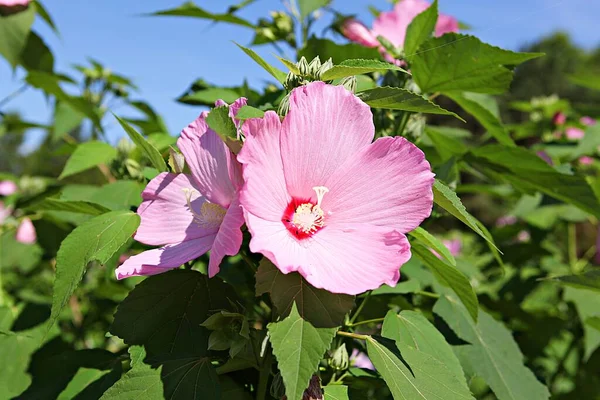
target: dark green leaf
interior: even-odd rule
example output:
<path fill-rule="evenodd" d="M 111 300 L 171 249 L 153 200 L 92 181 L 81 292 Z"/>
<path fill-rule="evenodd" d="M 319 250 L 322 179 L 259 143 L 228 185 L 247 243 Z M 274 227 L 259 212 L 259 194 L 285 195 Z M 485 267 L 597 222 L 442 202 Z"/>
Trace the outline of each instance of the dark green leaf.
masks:
<path fill-rule="evenodd" d="M 249 56 L 258 64 L 273 76 L 278 81 L 281 83 L 285 82 L 286 78 L 286 73 L 274 67 L 269 64 L 261 57 L 257 53 L 250 49 L 233 42 Z"/>
<path fill-rule="evenodd" d="M 221 107 L 217 107 L 212 110 L 211 111 L 206 118 L 206 121 L 210 128 L 216 132 L 222 139 L 224 142 L 228 139 L 237 140 L 237 128 L 232 120 L 229 115 L 229 109 L 226 105 Z"/>
<path fill-rule="evenodd" d="M 557 281 L 564 285 L 582 289 L 584 289 L 600 291 L 600 269 L 595 268 L 578 275 L 572 275 L 560 276 L 551 278 L 552 280 Z"/>
<path fill-rule="evenodd" d="M 338 328 L 315 328 L 308 322 L 302 319 L 295 304 L 293 303 L 289 316 L 282 321 L 269 323 L 267 327 L 269 332 L 271 342 L 285 386 L 286 394 L 289 399 L 301 399 L 304 391 L 307 387 L 312 375 L 317 372 L 319 363 L 324 354 L 328 350 Z"/>
<path fill-rule="evenodd" d="M 418 240 L 422 244 L 434 250 L 453 266 L 456 266 L 456 261 L 454 257 L 450 252 L 446 246 L 436 238 L 424 229 L 420 227 L 416 227 L 413 231 L 409 232 L 409 235 Z"/>
<path fill-rule="evenodd" d="M 434 32 L 436 23 L 438 19 L 438 2 L 435 0 L 427 9 L 416 16 L 407 27 L 404 43 L 404 51 L 406 59 L 410 61 L 417 50 L 422 43 L 431 37 Z"/>
<path fill-rule="evenodd" d="M 36 0 L 35 4 L 36 10 L 38 14 L 48 25 L 54 32 L 55 34 L 59 35 L 59 32 L 52 18 L 45 8 L 43 6 L 40 0 Z"/>
<path fill-rule="evenodd" d="M 30 32 L 29 36 L 28 36 L 26 45 L 21 55 L 21 65 L 28 70 L 37 70 L 47 72 L 52 72 L 54 67 L 54 56 L 44 41 L 34 32 Z"/>
<path fill-rule="evenodd" d="M 583 71 L 568 77 L 571 82 L 577 85 L 585 87 L 591 89 L 600 91 L 600 78 L 597 72 L 589 70 L 591 71 Z"/>
<path fill-rule="evenodd" d="M 150 161 L 152 165 L 160 172 L 167 171 L 167 167 L 165 162 L 162 156 L 155 147 L 151 144 L 138 132 L 126 122 L 117 116 L 115 114 L 115 117 L 119 123 L 126 132 L 130 138 L 143 152 Z"/>
<path fill-rule="evenodd" d="M 600 331 L 596 329 L 591 325 L 586 323 L 590 318 L 600 317 L 600 293 L 595 290 L 590 290 L 582 288 L 570 287 L 565 288 L 563 296 L 565 301 L 572 302 L 575 306 L 584 330 L 584 359 L 587 360 L 600 345 Z"/>
<path fill-rule="evenodd" d="M 0 53 L 9 63 L 14 69 L 21 59 L 21 55 L 26 46 L 31 27 L 35 17 L 35 7 L 29 7 L 25 10 L 8 16 L 0 16 L 0 48 Z"/>
<path fill-rule="evenodd" d="M 389 70 L 400 71 L 407 73 L 405 70 L 393 64 L 377 60 L 355 59 L 347 59 L 323 73 L 322 80 L 332 80 L 346 77 L 374 72 L 381 72 Z"/>
<path fill-rule="evenodd" d="M 106 164 L 113 160 L 117 155 L 117 150 L 107 143 L 96 141 L 89 141 L 79 145 L 68 160 L 62 172 L 59 177 L 59 179 L 63 179 L 101 164 Z"/>
<path fill-rule="evenodd" d="M 83 201 L 64 201 L 52 198 L 45 198 L 42 202 L 34 204 L 31 208 L 37 211 L 60 211 L 84 214 L 96 216 L 110 211 L 109 209 L 99 204 Z"/>
<path fill-rule="evenodd" d="M 191 2 L 186 2 L 176 8 L 154 12 L 148 15 L 157 16 L 167 16 L 190 17 L 211 20 L 217 22 L 224 22 L 247 27 L 252 28 L 255 26 L 251 23 L 230 13 L 218 14 L 212 13 L 200 8 L 190 1 Z"/>

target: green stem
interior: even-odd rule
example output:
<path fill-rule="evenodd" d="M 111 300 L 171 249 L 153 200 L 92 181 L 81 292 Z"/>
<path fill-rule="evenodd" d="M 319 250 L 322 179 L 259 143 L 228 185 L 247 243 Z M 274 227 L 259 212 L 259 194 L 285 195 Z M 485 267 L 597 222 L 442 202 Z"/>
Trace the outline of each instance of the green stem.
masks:
<path fill-rule="evenodd" d="M 425 291 L 416 291 L 413 293 L 420 295 L 433 298 L 439 298 L 440 296 L 439 294 Z"/>
<path fill-rule="evenodd" d="M 15 98 L 23 92 L 28 88 L 28 84 L 26 83 L 20 87 L 16 90 L 8 95 L 0 101 L 0 107 L 1 107 L 5 105 L 13 99 Z"/>
<path fill-rule="evenodd" d="M 341 331 L 337 331 L 337 335 L 341 336 L 348 337 L 361 340 L 366 340 L 371 336 L 367 335 L 357 334 L 349 332 Z"/>
<path fill-rule="evenodd" d="M 568 256 L 569 264 L 571 268 L 573 273 L 577 273 L 577 252 L 576 229 L 576 225 L 573 223 L 568 223 L 567 225 L 568 241 L 567 239 L 568 249 Z"/>
<path fill-rule="evenodd" d="M 410 114 L 409 112 L 403 112 L 400 122 L 396 128 L 395 131 L 395 135 L 400 137 L 403 133 L 406 127 Z"/>
<path fill-rule="evenodd" d="M 255 274 L 257 272 L 257 268 L 255 264 L 251 258 L 249 256 L 245 250 L 240 251 L 240 253 L 243 260 L 252 270 Z"/>
<path fill-rule="evenodd" d="M 256 400 L 265 400 L 267 395 L 268 384 L 271 371 L 272 357 L 271 350 L 269 346 L 265 355 L 260 371 L 259 380 L 257 389 L 257 393 Z"/>
<path fill-rule="evenodd" d="M 380 322 L 384 321 L 385 318 L 383 317 L 379 318 L 378 318 L 360 321 L 355 323 L 350 323 L 347 325 L 345 326 L 351 327 L 355 327 L 355 326 L 367 324 L 376 322 Z"/>
<path fill-rule="evenodd" d="M 372 291 L 369 291 L 364 299 L 359 306 L 354 314 L 349 321 L 349 325 L 352 325 L 363 309 L 371 295 Z"/>

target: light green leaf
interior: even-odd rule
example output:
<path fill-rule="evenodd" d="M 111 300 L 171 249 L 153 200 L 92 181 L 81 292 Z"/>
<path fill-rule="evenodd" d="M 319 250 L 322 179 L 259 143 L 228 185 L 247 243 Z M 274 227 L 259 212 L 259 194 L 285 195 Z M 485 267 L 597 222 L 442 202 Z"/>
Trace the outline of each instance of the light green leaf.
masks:
<path fill-rule="evenodd" d="M 406 59 L 410 61 L 417 51 L 417 50 L 422 43 L 431 37 L 434 32 L 436 23 L 438 19 L 438 2 L 435 0 L 427 9 L 416 16 L 407 27 L 404 43 L 404 52 Z"/>
<path fill-rule="evenodd" d="M 272 75 L 275 79 L 281 83 L 285 82 L 286 78 L 286 73 L 274 67 L 269 64 L 261 57 L 257 53 L 250 49 L 233 42 L 249 56 L 258 64 L 264 69 Z"/>
<path fill-rule="evenodd" d="M 576 74 L 568 76 L 568 79 L 573 83 L 577 85 L 585 87 L 591 89 L 600 91 L 600 77 L 597 72 L 598 71 L 589 70 L 587 71 L 582 71 Z"/>
<path fill-rule="evenodd" d="M 348 387 L 343 385 L 328 385 L 323 388 L 324 396 L 323 400 L 349 400 L 348 393 Z"/>
<path fill-rule="evenodd" d="M 479 310 L 479 318 L 476 325 L 463 305 L 453 298 L 443 296 L 435 303 L 434 312 L 442 317 L 458 337 L 471 344 L 454 347 L 461 361 L 463 357 L 468 363 L 476 368 L 476 374 L 484 379 L 500 400 L 518 400 L 527 399 L 534 400 L 550 398 L 548 390 L 523 363 L 523 356 L 510 331 L 501 323 L 493 319 L 490 315 L 483 311 Z"/>
<path fill-rule="evenodd" d="M 235 118 L 239 120 L 244 120 L 254 118 L 260 118 L 264 117 L 265 112 L 259 109 L 250 106 L 244 105 L 246 106 L 241 107 L 237 114 Z"/>
<path fill-rule="evenodd" d="M 14 69 L 21 59 L 21 55 L 26 46 L 29 33 L 35 17 L 35 7 L 32 6 L 23 11 L 7 16 L 0 16 L 0 53 L 9 63 Z"/>
<path fill-rule="evenodd" d="M 570 155 L 570 160 L 574 160 L 584 155 L 595 155 L 597 152 L 597 150 L 600 146 L 600 123 L 592 126 L 587 127 L 585 132 L 585 136 L 578 142 L 576 147 Z"/>
<path fill-rule="evenodd" d="M 446 129 L 430 126 L 425 126 L 425 132 L 433 144 L 436 150 L 440 156 L 442 161 L 446 161 L 453 157 L 460 157 L 468 152 L 468 147 L 459 139 L 453 136 L 446 134 Z"/>
<path fill-rule="evenodd" d="M 111 372 L 110 370 L 103 370 L 81 367 L 83 368 L 78 369 L 76 373 L 69 382 L 67 386 L 60 394 L 57 398 L 57 400 L 71 400 L 75 398 L 87 387 L 100 379 L 106 379 Z"/>
<path fill-rule="evenodd" d="M 297 308 L 300 316 L 314 326 L 320 328 L 326 327 L 331 328 L 341 325 L 346 315 L 354 307 L 354 296 L 342 294 L 337 294 L 313 287 L 298 273 L 282 274 L 280 270 L 267 259 L 263 257 L 256 274 L 256 295 L 259 296 L 268 292 L 279 316 L 285 317 L 289 314 L 294 304 Z"/>
<path fill-rule="evenodd" d="M 296 75 L 301 75 L 300 71 L 298 67 L 295 63 L 291 61 L 277 56 L 277 57 L 290 71 Z"/>
<path fill-rule="evenodd" d="M 47 198 L 42 201 L 31 206 L 31 210 L 42 211 L 60 211 L 84 214 L 96 216 L 110 211 L 109 209 L 99 204 L 85 201 L 64 201 L 52 198 Z"/>
<path fill-rule="evenodd" d="M 304 48 L 299 51 L 298 57 L 304 56 L 308 60 L 312 60 L 318 55 L 322 61 L 331 58 L 334 64 L 339 64 L 345 60 L 352 59 L 376 59 L 381 56 L 376 48 L 370 48 L 355 44 L 349 44 L 341 45 L 327 39 L 319 39 L 313 36 L 307 42 Z"/>
<path fill-rule="evenodd" d="M 433 186 L 434 202 L 439 206 L 461 221 L 484 239 L 497 250 L 497 248 L 488 232 L 484 232 L 481 227 L 482 227 L 481 223 L 468 212 L 456 194 L 448 187 L 436 179 Z"/>
<path fill-rule="evenodd" d="M 63 137 L 64 135 L 69 133 L 80 125 L 85 117 L 85 115 L 74 109 L 68 102 L 58 102 L 55 109 L 54 119 L 54 123 L 52 139 L 57 140 Z"/>
<path fill-rule="evenodd" d="M 600 269 L 595 268 L 578 275 L 572 275 L 560 276 L 549 278 L 554 281 L 557 281 L 564 285 L 569 286 L 576 288 L 600 291 Z"/>
<path fill-rule="evenodd" d="M 564 300 L 568 302 L 573 302 L 578 314 L 584 330 L 584 359 L 587 360 L 600 345 L 600 331 L 594 328 L 593 324 L 591 325 L 585 322 L 596 317 L 600 317 L 600 293 L 594 290 L 572 287 L 566 287 L 563 293 Z"/>
<path fill-rule="evenodd" d="M 475 117 L 478 122 L 500 143 L 507 146 L 514 147 L 516 145 L 498 118 L 492 114 L 489 110 L 478 103 L 465 97 L 458 93 L 445 94 L 445 95 L 450 98 L 466 111 Z"/>
<path fill-rule="evenodd" d="M 298 4 L 300 15 L 300 20 L 302 21 L 312 13 L 317 10 L 329 4 L 332 0 L 298 0 Z"/>
<path fill-rule="evenodd" d="M 210 128 L 216 132 L 221 138 L 224 142 L 228 139 L 237 140 L 237 129 L 234 123 L 229 115 L 229 107 L 225 106 L 220 106 L 222 107 L 217 107 L 210 111 L 210 112 L 206 118 L 206 121 Z"/>
<path fill-rule="evenodd" d="M 155 147 L 151 144 L 138 132 L 125 121 L 117 116 L 113 114 L 119 123 L 126 132 L 130 138 L 143 152 L 150 161 L 153 166 L 160 172 L 167 171 L 167 167 L 165 162 L 162 156 Z"/>
<path fill-rule="evenodd" d="M 317 372 L 319 363 L 328 349 L 337 331 L 337 328 L 316 328 L 302 319 L 294 302 L 294 304 L 288 317 L 281 321 L 269 323 L 267 327 L 270 335 L 270 339 L 286 389 L 286 394 L 289 399 L 301 399 L 304 391 L 308 387 L 309 381 L 313 374 Z"/>
<path fill-rule="evenodd" d="M 134 234 L 140 222 L 139 216 L 129 211 L 115 211 L 98 216 L 84 223 L 71 232 L 62 243 L 58 252 L 56 260 L 56 274 L 54 282 L 52 310 L 48 325 L 48 330 L 53 325 L 65 305 L 75 290 L 83 276 L 88 263 L 92 261 L 97 261 L 102 264 L 106 263 Z"/>
<path fill-rule="evenodd" d="M 355 75 L 359 75 L 374 72 L 380 72 L 389 70 L 400 71 L 407 73 L 405 70 L 393 64 L 377 60 L 355 59 L 349 59 L 343 61 L 339 64 L 324 72 L 321 78 L 325 81 L 337 79 Z"/>
<path fill-rule="evenodd" d="M 83 199 L 95 203 L 96 203 L 112 210 L 128 210 L 133 206 L 138 206 L 142 203 L 141 194 L 145 186 L 140 182 L 128 180 L 120 180 L 115 182 L 107 184 L 90 193 L 89 198 Z"/>
<path fill-rule="evenodd" d="M 454 257 L 450 252 L 446 246 L 435 237 L 421 227 L 416 227 L 413 231 L 409 232 L 409 235 L 418 240 L 422 244 L 434 250 L 453 266 L 456 266 L 456 261 Z"/>
<path fill-rule="evenodd" d="M 117 150 L 107 143 L 96 141 L 89 141 L 79 145 L 68 160 L 62 172 L 59 177 L 59 179 L 63 179 L 67 177 L 81 172 L 94 167 L 100 164 L 106 164 L 113 160 L 117 155 Z"/>
<path fill-rule="evenodd" d="M 455 292 L 469 312 L 469 313 L 476 322 L 478 313 L 478 302 L 477 297 L 467 277 L 457 269 L 438 258 L 428 249 L 419 244 L 414 244 L 411 249 L 414 254 L 432 271 L 438 281 L 443 285 L 449 287 Z"/>
<path fill-rule="evenodd" d="M 423 96 L 415 93 L 403 88 L 389 87 L 378 87 L 378 88 L 367 90 L 357 93 L 358 97 L 373 108 L 391 109 L 415 112 L 419 112 L 432 114 L 451 115 L 459 119 L 464 121 L 461 117 L 454 113 L 444 109 Z"/>
<path fill-rule="evenodd" d="M 499 94 L 508 90 L 513 74 L 511 70 L 504 66 L 513 66 L 542 55 L 538 53 L 517 53 L 501 49 L 484 43 L 473 36 L 452 33 L 448 33 L 440 37 L 431 39 L 423 43 L 419 48 L 418 53 L 413 55 L 411 62 L 411 71 L 416 82 L 423 92 L 431 92 L 468 91 L 483 93 Z"/>
<path fill-rule="evenodd" d="M 452 370 L 437 359 L 419 349 L 408 346 L 404 346 L 400 354 L 393 341 L 385 338 L 374 338 L 369 336 L 366 340 L 368 356 L 387 384 L 395 400 L 410 399 L 429 399 L 460 400 L 473 399 L 464 382 L 460 381 Z"/>
<path fill-rule="evenodd" d="M 254 25 L 248 21 L 238 17 L 231 13 L 218 14 L 209 12 L 197 6 L 189 0 L 178 7 L 171 9 L 159 11 L 149 14 L 151 16 L 167 16 L 190 17 L 211 20 L 217 22 L 224 22 L 247 27 L 254 28 Z"/>

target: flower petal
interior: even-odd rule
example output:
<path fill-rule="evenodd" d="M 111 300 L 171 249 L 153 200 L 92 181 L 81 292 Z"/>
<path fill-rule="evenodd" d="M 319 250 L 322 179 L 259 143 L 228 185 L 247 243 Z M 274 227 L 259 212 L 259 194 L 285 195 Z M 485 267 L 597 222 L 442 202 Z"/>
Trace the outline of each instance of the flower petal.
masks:
<path fill-rule="evenodd" d="M 322 207 L 326 214 L 326 225 L 357 223 L 365 223 L 392 228 L 402 233 L 411 231 L 430 215 L 433 203 L 432 187 L 434 176 L 423 152 L 403 137 L 386 137 L 377 140 L 343 165 L 324 184 L 330 191 L 324 196 Z"/>
<path fill-rule="evenodd" d="M 27 244 L 32 244 L 36 242 L 37 237 L 35 228 L 32 222 L 29 218 L 25 217 L 22 220 L 17 229 L 16 236 L 16 240 L 22 243 Z"/>
<path fill-rule="evenodd" d="M 215 132 L 210 130 L 205 120 L 206 116 L 202 115 L 184 129 L 177 143 L 182 152 L 201 193 L 212 202 L 227 208 L 231 202 L 239 188 L 240 180 L 239 165 L 225 144 Z"/>
<path fill-rule="evenodd" d="M 290 109 L 282 125 L 281 146 L 284 173 L 289 195 L 299 198 L 311 198 L 314 194 L 313 187 L 322 186 L 328 177 L 333 174 L 338 167 L 354 154 L 371 142 L 374 136 L 373 116 L 368 105 L 361 101 L 357 97 L 342 86 L 327 85 L 323 82 L 314 82 L 293 90 L 290 97 Z"/>
<path fill-rule="evenodd" d="M 124 263 L 117 268 L 115 272 L 117 279 L 121 279 L 133 276 L 143 276 L 159 274 L 180 266 L 187 262 L 196 258 L 207 252 L 212 245 L 215 235 L 211 235 L 206 237 L 185 241 L 180 243 L 169 245 L 156 249 L 149 250 L 128 258 Z"/>
<path fill-rule="evenodd" d="M 18 189 L 17 185 L 12 181 L 8 180 L 3 180 L 5 181 L 0 181 L 0 195 L 5 196 L 9 196 L 15 193 Z"/>
<path fill-rule="evenodd" d="M 218 273 L 220 264 L 223 258 L 227 255 L 231 256 L 237 254 L 242 244 L 243 238 L 241 228 L 244 223 L 244 219 L 243 212 L 240 206 L 239 199 L 235 198 L 231 204 L 228 210 L 212 245 L 209 263 L 208 272 L 209 277 L 212 277 Z"/>
<path fill-rule="evenodd" d="M 341 27 L 342 34 L 350 40 L 357 43 L 367 47 L 376 47 L 381 46 L 379 42 L 365 25 L 360 22 L 352 18 L 345 20 Z"/>
<path fill-rule="evenodd" d="M 451 16 L 443 14 L 439 14 L 438 20 L 435 27 L 435 36 L 437 37 L 441 36 L 446 33 L 459 32 L 459 23 L 457 19 Z"/>
<path fill-rule="evenodd" d="M 278 115 L 272 111 L 267 111 L 263 118 L 250 119 L 244 122 L 244 126 L 247 130 L 248 135 L 241 151 L 238 155 L 238 160 L 245 166 L 243 171 L 245 183 L 240 193 L 240 201 L 244 209 L 264 219 L 272 221 L 280 221 L 284 211 L 291 200 L 286 187 L 280 148 L 280 139 L 281 123 Z"/>
<path fill-rule="evenodd" d="M 137 210 L 141 218 L 141 223 L 135 235 L 136 240 L 149 245 L 159 245 L 175 243 L 214 234 L 218 231 L 218 227 L 203 228 L 194 222 L 194 216 L 188 205 L 186 190 L 190 198 L 190 203 L 196 213 L 200 213 L 201 208 L 206 199 L 199 194 L 199 190 L 189 175 L 183 174 L 162 173 L 149 182 L 142 194 L 143 202 Z"/>

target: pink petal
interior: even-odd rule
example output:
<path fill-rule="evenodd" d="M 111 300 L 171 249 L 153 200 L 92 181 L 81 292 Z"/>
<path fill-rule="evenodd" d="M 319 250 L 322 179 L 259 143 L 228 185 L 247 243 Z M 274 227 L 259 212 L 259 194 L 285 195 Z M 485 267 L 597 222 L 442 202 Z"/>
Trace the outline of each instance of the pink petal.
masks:
<path fill-rule="evenodd" d="M 583 156 L 578 159 L 578 160 L 580 164 L 585 165 L 589 165 L 593 164 L 594 160 L 594 158 L 587 156 Z"/>
<path fill-rule="evenodd" d="M 7 7 L 19 5 L 27 5 L 29 4 L 31 0 L 0 0 L 0 6 L 7 6 Z"/>
<path fill-rule="evenodd" d="M 405 236 L 388 228 L 362 224 L 328 226 L 321 230 L 308 241 L 299 241 L 290 234 L 282 223 L 264 220 L 246 212 L 246 221 L 252 236 L 250 246 L 251 252 L 260 252 L 268 258 L 284 273 L 298 271 L 311 285 L 336 293 L 357 294 L 380 286 L 385 283 L 393 287 L 399 279 L 399 267 L 410 259 L 410 246 Z"/>
<path fill-rule="evenodd" d="M 195 213 L 200 214 L 202 206 L 207 200 L 199 194 L 199 189 L 187 174 L 161 173 L 148 184 L 142 194 L 144 201 L 137 210 L 142 220 L 135 236 L 136 240 L 149 245 L 159 245 L 176 243 L 217 233 L 219 226 L 210 226 L 200 227 L 188 205 L 185 191 L 189 191 L 190 201 Z"/>
<path fill-rule="evenodd" d="M 386 137 L 377 140 L 339 168 L 323 185 L 330 189 L 322 201 L 322 207 L 326 214 L 326 225 L 363 223 L 389 227 L 404 233 L 411 231 L 430 215 L 433 202 L 432 188 L 434 176 L 423 152 L 403 137 Z"/>
<path fill-rule="evenodd" d="M 118 267 L 115 272 L 117 279 L 121 279 L 133 276 L 143 276 L 159 274 L 180 266 L 200 256 L 208 251 L 212 245 L 215 235 L 212 235 L 201 238 L 190 240 L 175 244 L 169 245 L 156 249 L 149 250 L 128 258 L 125 262 Z"/>
<path fill-rule="evenodd" d="M 367 354 L 364 353 L 359 351 L 358 349 L 354 349 L 350 357 L 350 360 L 351 364 L 358 368 L 362 368 L 372 370 L 376 370 L 374 366 L 367 355 Z"/>
<path fill-rule="evenodd" d="M 209 263 L 208 272 L 209 277 L 212 277 L 218 273 L 220 264 L 223 258 L 227 255 L 232 256 L 237 254 L 242 244 L 243 238 L 241 228 L 244 223 L 244 215 L 239 203 L 239 199 L 235 198 L 231 204 L 212 245 Z"/>
<path fill-rule="evenodd" d="M 243 122 L 248 131 L 248 135 L 241 151 L 238 155 L 238 159 L 244 166 L 244 174 L 245 184 L 240 193 L 240 201 L 246 210 L 264 219 L 275 221 L 280 221 L 285 210 L 291 199 L 287 191 L 284 175 L 280 147 L 281 122 L 278 115 L 272 111 L 266 111 L 264 118 L 251 119 Z"/>
<path fill-rule="evenodd" d="M 596 124 L 596 120 L 595 119 L 588 116 L 584 116 L 580 118 L 580 123 L 586 126 L 592 126 Z"/>
<path fill-rule="evenodd" d="M 14 194 L 18 189 L 17 185 L 12 181 L 8 180 L 4 180 L 6 181 L 0 181 L 0 195 L 4 196 L 8 196 Z"/>
<path fill-rule="evenodd" d="M 377 39 L 365 25 L 358 21 L 354 19 L 348 19 L 344 21 L 341 27 L 342 34 L 350 40 L 357 43 L 367 47 L 377 47 L 380 45 Z"/>
<path fill-rule="evenodd" d="M 584 131 L 578 128 L 572 127 L 570 127 L 566 129 L 565 133 L 567 138 L 571 140 L 578 140 L 584 137 L 585 133 Z"/>
<path fill-rule="evenodd" d="M 323 186 L 328 177 L 334 173 L 336 169 L 358 151 L 369 144 L 375 135 L 371 108 L 342 86 L 327 85 L 323 82 L 314 82 L 293 90 L 290 97 L 290 109 L 282 125 L 281 149 L 284 173 L 289 194 L 293 197 L 302 198 L 310 198 L 314 195 L 313 186 Z"/>
<path fill-rule="evenodd" d="M 396 47 L 403 46 L 407 28 L 413 17 L 407 18 L 406 15 L 399 14 L 394 11 L 388 11 L 386 12 L 381 12 L 374 22 L 373 25 L 372 33 L 374 37 L 382 36 Z"/>
<path fill-rule="evenodd" d="M 441 36 L 446 33 L 459 32 L 459 23 L 457 19 L 453 17 L 444 14 L 440 14 L 437 22 L 435 28 L 435 36 L 437 37 Z"/>
<path fill-rule="evenodd" d="M 212 202 L 227 208 L 231 202 L 239 188 L 241 174 L 239 165 L 225 144 L 214 131 L 210 130 L 205 120 L 206 116 L 202 115 L 183 130 L 177 143 L 179 148 L 182 152 L 201 193 Z"/>
<path fill-rule="evenodd" d="M 20 224 L 17 229 L 16 236 L 16 240 L 22 243 L 27 244 L 32 244 L 36 242 L 37 237 L 35 228 L 32 222 L 29 218 L 23 218 Z"/>
<path fill-rule="evenodd" d="M 566 114 L 560 111 L 559 111 L 555 113 L 552 119 L 552 122 L 556 125 L 564 125 L 567 119 Z"/>

